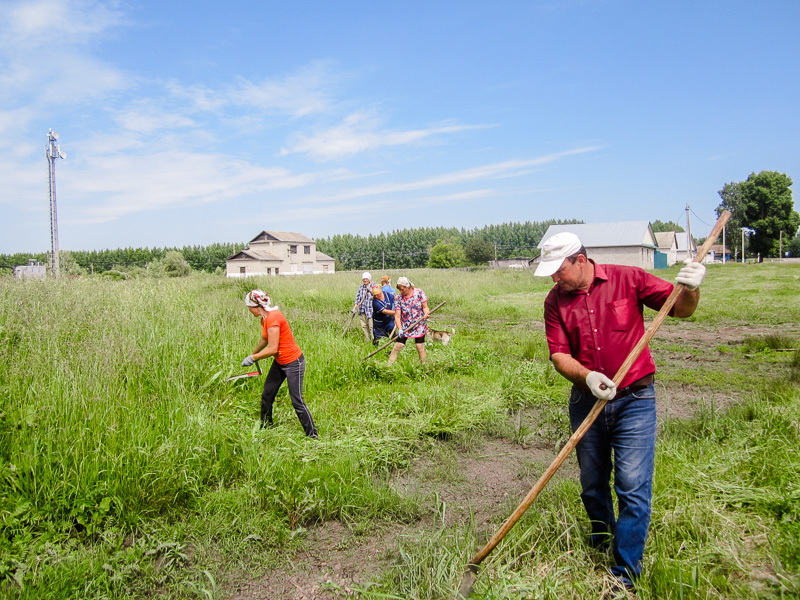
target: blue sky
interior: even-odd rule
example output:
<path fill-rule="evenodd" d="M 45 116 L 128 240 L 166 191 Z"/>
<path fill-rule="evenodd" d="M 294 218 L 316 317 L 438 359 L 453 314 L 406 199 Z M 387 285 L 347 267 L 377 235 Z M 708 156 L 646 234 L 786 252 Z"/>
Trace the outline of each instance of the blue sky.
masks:
<path fill-rule="evenodd" d="M 800 177 L 800 2 L 793 0 L 674 2 L 591 0 L 364 2 L 240 0 L 228 3 L 204 1 L 0 0 L 0 253 L 48 251 L 50 244 L 47 163 L 44 154 L 48 129 L 57 130 L 66 159 L 56 161 L 60 249 L 69 250 L 246 242 L 262 230 L 298 231 L 317 238 L 343 233 L 366 235 L 419 226 L 479 227 L 502 222 L 575 218 L 590 222 L 661 219 L 685 223 L 685 204 L 690 204 L 693 232 L 704 236 L 714 221 L 721 186 L 764 169 Z"/>

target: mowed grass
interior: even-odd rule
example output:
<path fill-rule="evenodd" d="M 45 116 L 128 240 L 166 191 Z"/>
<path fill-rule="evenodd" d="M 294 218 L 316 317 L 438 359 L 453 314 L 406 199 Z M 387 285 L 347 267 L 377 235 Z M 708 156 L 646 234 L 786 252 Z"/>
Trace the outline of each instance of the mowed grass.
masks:
<path fill-rule="evenodd" d="M 430 322 L 435 329 L 457 329 L 451 346 L 429 346 L 429 366 L 421 366 L 412 348 L 405 349 L 395 367 L 386 367 L 386 352 L 364 361 L 373 348 L 364 342 L 357 321 L 343 337 L 359 274 L 231 280 L 201 274 L 186 279 L 110 281 L 95 279 L 31 282 L 0 281 L 0 595 L 23 598 L 225 597 L 225 581 L 266 571 L 302 546 L 308 526 L 333 518 L 366 535 L 376 524 L 402 526 L 438 510 L 424 499 L 400 498 L 387 483 L 433 437 L 464 446 L 475 436 L 514 434 L 507 417 L 525 406 L 537 406 L 556 438 L 565 432 L 567 385 L 549 366 L 542 324 L 542 301 L 552 284 L 525 271 L 405 271 L 427 294 L 431 306 L 447 301 Z M 710 410 L 689 421 L 664 423 L 659 444 L 653 528 L 640 598 L 789 597 L 797 592 L 799 543 L 797 357 L 772 341 L 741 340 L 750 367 L 745 390 L 734 377 L 698 371 L 697 376 L 737 398 L 737 406 L 724 414 Z M 599 594 L 607 584 L 602 568 L 609 562 L 585 545 L 586 524 L 575 481 L 553 483 L 490 559 L 476 589 L 476 598 L 581 598 Z M 224 383 L 259 340 L 259 326 L 241 301 L 251 287 L 263 287 L 284 311 L 307 358 L 305 395 L 323 440 L 306 440 L 283 389 L 278 397 L 275 429 L 261 430 L 257 425 L 261 378 Z M 774 327 L 783 345 L 796 341 L 788 331 L 800 324 L 800 265 L 712 265 L 693 322 L 708 326 L 759 325 Z M 418 542 L 402 543 L 394 569 L 373 576 L 380 584 L 363 591 L 361 597 L 452 598 L 464 565 L 483 542 L 484 531 L 443 526 Z M 784 378 L 760 377 L 757 366 L 777 361 Z"/>

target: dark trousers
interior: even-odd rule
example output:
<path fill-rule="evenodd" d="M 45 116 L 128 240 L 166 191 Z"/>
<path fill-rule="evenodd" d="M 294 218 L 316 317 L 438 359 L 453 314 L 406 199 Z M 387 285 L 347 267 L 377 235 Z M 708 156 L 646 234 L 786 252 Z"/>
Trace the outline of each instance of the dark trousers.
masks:
<path fill-rule="evenodd" d="M 274 359 L 267 374 L 262 393 L 261 412 L 261 420 L 262 426 L 273 425 L 273 406 L 278 390 L 286 379 L 292 405 L 307 436 L 312 437 L 317 437 L 317 431 L 310 412 L 304 402 L 302 395 L 303 380 L 305 369 L 305 359 L 302 354 L 298 359 L 285 365 L 280 365 Z"/>

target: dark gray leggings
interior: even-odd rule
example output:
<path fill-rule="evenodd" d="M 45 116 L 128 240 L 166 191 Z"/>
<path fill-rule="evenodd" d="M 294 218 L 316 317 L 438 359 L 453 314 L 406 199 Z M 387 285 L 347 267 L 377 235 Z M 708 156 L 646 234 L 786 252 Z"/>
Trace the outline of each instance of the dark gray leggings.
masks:
<path fill-rule="evenodd" d="M 267 374 L 262 393 L 261 412 L 261 420 L 262 426 L 273 425 L 273 405 L 278 391 L 284 380 L 287 381 L 288 389 L 293 407 L 307 436 L 312 437 L 317 437 L 317 431 L 310 412 L 304 402 L 302 396 L 303 380 L 305 368 L 305 359 L 302 354 L 298 359 L 285 365 L 280 365 L 274 359 Z"/>

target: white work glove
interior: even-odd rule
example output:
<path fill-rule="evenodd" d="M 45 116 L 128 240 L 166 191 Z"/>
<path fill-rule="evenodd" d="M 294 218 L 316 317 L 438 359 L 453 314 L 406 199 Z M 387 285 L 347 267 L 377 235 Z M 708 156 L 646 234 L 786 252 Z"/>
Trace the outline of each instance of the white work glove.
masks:
<path fill-rule="evenodd" d="M 609 401 L 615 397 L 617 391 L 615 383 L 605 375 L 596 371 L 592 371 L 585 377 L 585 382 L 594 396 L 597 398 Z"/>
<path fill-rule="evenodd" d="M 249 367 L 253 365 L 255 361 L 254 360 L 251 354 L 250 356 L 246 357 L 242 362 L 242 367 Z"/>
<path fill-rule="evenodd" d="M 685 266 L 680 270 L 676 278 L 676 282 L 683 284 L 688 290 L 695 290 L 700 286 L 704 277 L 706 270 L 705 266 L 701 263 L 692 261 L 689 259 L 683 262 Z"/>

